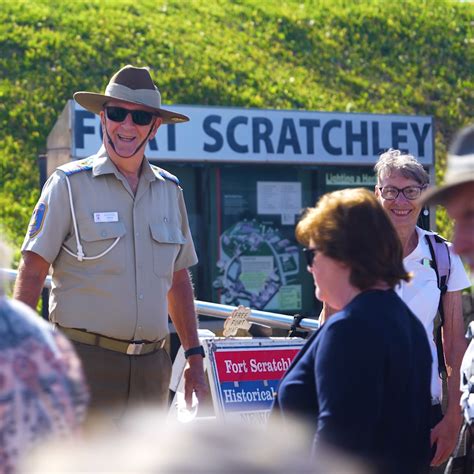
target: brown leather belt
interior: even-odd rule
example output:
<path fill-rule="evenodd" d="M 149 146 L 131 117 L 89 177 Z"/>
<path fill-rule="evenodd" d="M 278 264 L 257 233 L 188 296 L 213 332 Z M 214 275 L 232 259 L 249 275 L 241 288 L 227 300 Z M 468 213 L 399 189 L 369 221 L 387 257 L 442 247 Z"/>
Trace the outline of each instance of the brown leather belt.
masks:
<path fill-rule="evenodd" d="M 72 328 L 68 328 L 56 325 L 58 329 L 66 335 L 70 339 L 76 342 L 100 347 L 106 349 L 130 355 L 143 355 L 152 353 L 163 348 L 166 341 L 166 337 L 154 342 L 138 341 L 126 341 L 108 337 L 98 334 Z"/>

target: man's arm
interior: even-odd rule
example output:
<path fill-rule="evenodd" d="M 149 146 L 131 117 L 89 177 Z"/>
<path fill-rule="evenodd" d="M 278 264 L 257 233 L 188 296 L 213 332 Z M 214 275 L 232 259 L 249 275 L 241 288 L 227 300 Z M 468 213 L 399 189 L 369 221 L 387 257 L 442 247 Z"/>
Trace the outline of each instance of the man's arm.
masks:
<path fill-rule="evenodd" d="M 39 255 L 31 251 L 25 251 L 19 267 L 17 279 L 15 283 L 13 297 L 18 300 L 28 305 L 35 310 L 37 305 L 40 294 L 44 285 L 44 282 L 49 270 L 50 264 L 43 258 Z"/>
<path fill-rule="evenodd" d="M 169 314 L 174 325 L 184 350 L 200 345 L 197 330 L 197 318 L 195 313 L 193 291 L 190 277 L 187 269 L 182 269 L 174 273 L 171 289 L 169 290 L 168 297 Z M 189 366 L 185 371 L 185 399 L 188 407 L 190 407 L 192 402 L 192 394 L 194 390 L 198 399 L 202 401 L 207 397 L 208 389 L 204 374 L 203 359 L 201 355 L 191 355 L 187 360 Z"/>
<path fill-rule="evenodd" d="M 436 443 L 437 447 L 436 452 L 431 463 L 434 466 L 439 465 L 446 461 L 455 448 L 459 432 L 462 422 L 462 417 L 460 405 L 460 369 L 462 358 L 467 346 L 464 336 L 464 325 L 462 317 L 462 306 L 461 291 L 448 292 L 443 296 L 444 322 L 442 330 L 443 344 L 445 361 L 448 373 L 447 380 L 447 401 L 445 414 L 442 420 L 432 429 L 431 436 L 431 440 L 432 444 Z"/>

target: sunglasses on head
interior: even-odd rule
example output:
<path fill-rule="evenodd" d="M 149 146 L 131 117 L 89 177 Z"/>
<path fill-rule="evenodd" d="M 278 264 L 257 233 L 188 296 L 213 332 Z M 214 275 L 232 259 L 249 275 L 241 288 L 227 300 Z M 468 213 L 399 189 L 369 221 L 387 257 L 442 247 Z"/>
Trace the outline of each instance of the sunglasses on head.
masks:
<path fill-rule="evenodd" d="M 126 118 L 128 114 L 131 114 L 133 122 L 137 125 L 142 126 L 149 125 L 153 119 L 156 114 L 148 111 L 142 110 L 131 110 L 120 107 L 114 106 L 106 106 L 105 109 L 107 118 L 115 122 L 123 122 Z"/>
<path fill-rule="evenodd" d="M 313 261 L 315 256 L 317 252 L 317 249 L 315 248 L 304 248 L 302 249 L 306 260 L 307 266 L 311 267 L 313 265 Z"/>

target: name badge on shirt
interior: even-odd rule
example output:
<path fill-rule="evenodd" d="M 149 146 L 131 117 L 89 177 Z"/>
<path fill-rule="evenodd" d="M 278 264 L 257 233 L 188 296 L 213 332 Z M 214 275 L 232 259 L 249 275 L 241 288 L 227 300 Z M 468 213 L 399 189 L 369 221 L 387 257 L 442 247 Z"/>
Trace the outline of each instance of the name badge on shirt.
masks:
<path fill-rule="evenodd" d="M 94 222 L 97 223 L 101 223 L 118 222 L 118 212 L 96 212 L 98 213 L 94 213 Z"/>

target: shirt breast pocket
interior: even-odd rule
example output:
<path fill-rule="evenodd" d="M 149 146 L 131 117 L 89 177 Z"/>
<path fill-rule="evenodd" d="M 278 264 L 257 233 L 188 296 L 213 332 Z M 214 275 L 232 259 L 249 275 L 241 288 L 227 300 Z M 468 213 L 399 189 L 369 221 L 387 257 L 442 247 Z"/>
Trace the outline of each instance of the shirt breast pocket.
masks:
<path fill-rule="evenodd" d="M 172 277 L 174 270 L 174 263 L 178 255 L 180 248 L 186 241 L 186 239 L 179 227 L 171 224 L 165 226 L 165 225 L 150 224 L 150 230 L 152 238 L 153 267 L 155 275 L 159 277 Z"/>
<path fill-rule="evenodd" d="M 125 226 L 122 222 L 94 224 L 90 222 L 78 222 L 78 228 L 80 236 L 80 240 L 84 254 L 84 258 L 81 262 L 74 256 L 68 254 L 68 259 L 70 263 L 88 273 L 95 274 L 122 274 L 125 270 L 125 263 L 126 257 L 125 253 L 124 238 L 126 234 L 126 230 Z M 74 232 L 64 245 L 75 255 L 77 255 L 77 244 Z"/>

